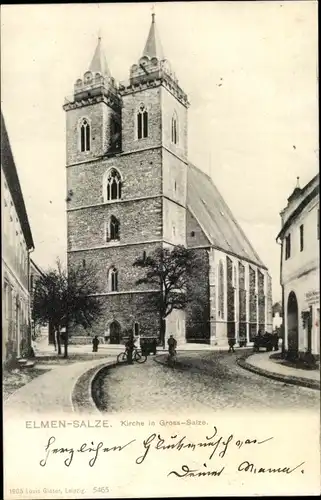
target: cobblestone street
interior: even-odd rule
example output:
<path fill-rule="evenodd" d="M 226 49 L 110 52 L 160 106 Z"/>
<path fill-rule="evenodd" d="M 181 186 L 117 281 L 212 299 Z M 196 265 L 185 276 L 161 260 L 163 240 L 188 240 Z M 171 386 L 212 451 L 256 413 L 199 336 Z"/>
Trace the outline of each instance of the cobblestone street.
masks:
<path fill-rule="evenodd" d="M 122 365 L 109 370 L 102 381 L 101 385 L 100 410 L 110 412 L 147 412 L 151 411 L 168 412 L 207 411 L 216 409 L 231 408 L 263 410 L 269 409 L 314 409 L 318 412 L 319 404 L 319 393 L 315 390 L 292 385 L 287 385 L 247 371 L 237 365 L 234 359 L 242 353 L 231 354 L 219 352 L 191 353 L 178 354 L 178 362 L 183 364 L 182 369 L 174 369 L 155 362 L 150 356 L 145 364 Z"/>

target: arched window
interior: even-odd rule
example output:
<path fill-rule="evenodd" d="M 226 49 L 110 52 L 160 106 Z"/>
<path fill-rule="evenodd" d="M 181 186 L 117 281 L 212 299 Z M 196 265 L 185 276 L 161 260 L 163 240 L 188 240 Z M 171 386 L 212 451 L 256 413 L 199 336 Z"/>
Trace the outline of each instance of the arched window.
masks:
<path fill-rule="evenodd" d="M 114 267 L 113 267 L 109 270 L 108 277 L 108 285 L 109 291 L 113 292 L 118 291 L 118 272 L 116 268 Z"/>
<path fill-rule="evenodd" d="M 137 114 L 137 138 L 140 139 L 148 137 L 148 113 L 144 105 L 145 104 L 141 104 L 139 110 Z"/>
<path fill-rule="evenodd" d="M 172 143 L 177 144 L 178 142 L 178 120 L 176 112 L 174 112 L 174 114 L 172 118 L 171 127 L 171 139 Z"/>
<path fill-rule="evenodd" d="M 221 260 L 219 263 L 219 274 L 218 279 L 219 277 L 218 302 L 218 307 L 219 315 L 221 319 L 224 319 L 224 307 L 225 303 L 224 298 L 224 270 L 223 263 Z"/>
<path fill-rule="evenodd" d="M 119 238 L 120 223 L 116 217 L 112 215 L 110 219 L 109 225 L 109 229 L 107 239 L 110 240 L 118 240 Z"/>
<path fill-rule="evenodd" d="M 108 173 L 104 184 L 107 184 L 104 186 L 105 190 L 105 196 L 104 198 L 108 200 L 114 200 L 121 199 L 122 189 L 122 183 L 120 173 L 114 168 L 112 168 Z"/>
<path fill-rule="evenodd" d="M 87 119 L 84 118 L 81 123 L 80 128 L 80 148 L 81 152 L 85 152 L 90 151 L 90 125 Z"/>

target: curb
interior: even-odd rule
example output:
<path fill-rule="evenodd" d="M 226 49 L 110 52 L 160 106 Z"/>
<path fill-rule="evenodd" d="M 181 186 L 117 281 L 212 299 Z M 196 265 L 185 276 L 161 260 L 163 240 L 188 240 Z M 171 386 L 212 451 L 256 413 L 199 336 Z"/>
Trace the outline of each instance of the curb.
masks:
<path fill-rule="evenodd" d="M 246 361 L 248 357 L 252 356 L 252 354 L 247 355 L 236 360 L 237 364 L 241 367 L 256 374 L 261 375 L 274 380 L 285 383 L 304 387 L 316 390 L 320 390 L 320 382 L 300 377 L 292 377 L 287 375 L 283 375 L 260 368 L 253 365 Z"/>
<path fill-rule="evenodd" d="M 108 369 L 117 365 L 117 361 L 112 361 L 108 362 L 105 362 L 98 365 L 89 369 L 80 376 L 77 380 L 73 388 L 71 396 L 72 407 L 74 412 L 81 413 L 98 413 L 99 411 L 94 401 L 92 388 L 95 381 L 102 371 Z"/>

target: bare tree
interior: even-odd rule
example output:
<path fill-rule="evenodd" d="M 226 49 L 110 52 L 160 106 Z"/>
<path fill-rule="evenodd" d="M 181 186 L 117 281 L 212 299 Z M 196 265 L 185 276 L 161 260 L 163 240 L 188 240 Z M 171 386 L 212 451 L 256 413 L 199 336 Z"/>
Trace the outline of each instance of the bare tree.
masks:
<path fill-rule="evenodd" d="M 148 307 L 155 308 L 159 311 L 160 317 L 160 336 L 163 346 L 165 342 L 166 324 L 166 318 L 174 309 L 181 310 L 185 309 L 190 299 L 187 294 L 187 285 L 189 277 L 193 271 L 198 265 L 198 260 L 194 251 L 183 246 L 179 245 L 171 249 L 167 248 L 157 248 L 150 256 L 139 258 L 132 264 L 136 267 L 139 267 L 145 270 L 145 276 L 136 281 L 136 285 L 145 284 L 154 285 L 159 288 L 159 292 L 149 296 Z"/>
<path fill-rule="evenodd" d="M 48 323 L 53 326 L 54 334 L 58 349 L 58 355 L 61 355 L 61 331 L 64 327 L 66 330 L 63 336 L 64 346 L 64 357 L 68 357 L 68 331 L 70 326 L 79 324 L 85 327 L 90 326 L 95 319 L 101 314 L 101 303 L 99 299 L 96 295 L 98 291 L 95 268 L 91 264 L 84 267 L 79 265 L 70 268 L 68 273 L 62 266 L 58 259 L 56 269 L 51 269 L 37 280 L 34 295 L 33 309 L 32 313 L 34 322 L 40 324 Z"/>

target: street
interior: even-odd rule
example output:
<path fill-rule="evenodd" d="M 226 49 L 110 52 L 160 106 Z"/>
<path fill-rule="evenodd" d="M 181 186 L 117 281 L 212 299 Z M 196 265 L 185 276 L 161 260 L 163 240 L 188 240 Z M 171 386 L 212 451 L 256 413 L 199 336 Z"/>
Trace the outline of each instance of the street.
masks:
<path fill-rule="evenodd" d="M 215 352 L 185 352 L 178 355 L 178 361 L 184 365 L 181 369 L 171 368 L 154 361 L 153 357 L 149 357 L 145 364 L 122 365 L 110 369 L 101 381 L 99 407 L 100 411 L 113 413 L 120 412 L 127 412 L 136 413 L 157 411 L 162 412 L 185 413 L 189 411 L 209 411 L 226 408 L 230 409 L 235 408 L 247 410 L 252 409 L 258 410 L 269 409 L 312 409 L 318 411 L 319 405 L 319 391 L 293 385 L 287 385 L 247 371 L 237 365 L 235 359 L 240 353 L 231 354 L 217 351 Z"/>

